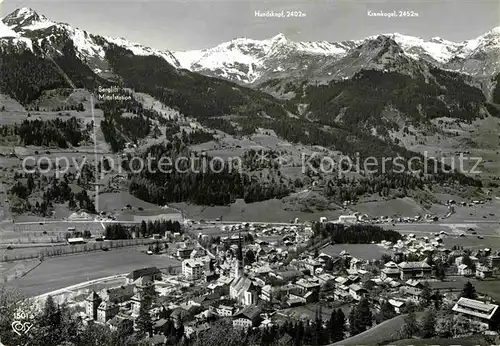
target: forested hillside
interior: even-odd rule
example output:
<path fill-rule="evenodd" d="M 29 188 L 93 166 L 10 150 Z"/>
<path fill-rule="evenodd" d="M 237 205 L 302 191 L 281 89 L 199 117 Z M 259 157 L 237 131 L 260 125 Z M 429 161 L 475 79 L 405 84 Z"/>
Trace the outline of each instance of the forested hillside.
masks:
<path fill-rule="evenodd" d="M 0 92 L 8 94 L 23 104 L 27 104 L 39 97 L 44 90 L 68 87 L 67 83 L 57 70 L 53 63 L 49 60 L 36 56 L 29 51 L 25 51 L 19 54 L 10 54 L 4 51 L 0 55 L 2 62 L 0 65 Z"/>
<path fill-rule="evenodd" d="M 147 93 L 153 96 L 163 103 L 179 110 L 182 114 L 200 119 L 233 114 L 248 116 L 266 115 L 273 117 L 283 117 L 287 114 L 283 103 L 262 92 L 239 86 L 233 83 L 214 78 L 207 77 L 184 70 L 177 70 L 163 59 L 155 56 L 136 56 L 126 49 L 111 45 L 106 51 L 106 56 L 115 73 L 121 77 L 126 85 L 139 91 Z"/>
<path fill-rule="evenodd" d="M 450 117 L 470 121 L 480 116 L 479 109 L 485 102 L 485 98 L 481 91 L 462 82 L 455 74 L 435 69 L 431 69 L 432 75 L 435 79 L 426 81 L 423 77 L 415 78 L 397 73 L 386 73 L 381 71 L 369 70 L 358 73 L 351 79 L 340 81 L 333 81 L 327 85 L 309 86 L 305 89 L 305 97 L 299 95 L 294 99 L 298 102 L 307 104 L 312 118 L 323 124 L 330 125 L 341 124 L 352 132 L 371 132 L 372 127 L 376 129 L 378 134 L 387 135 L 389 130 L 396 130 L 398 126 L 398 121 L 403 120 L 410 124 L 417 126 L 428 123 L 429 120 L 438 117 Z M 395 109 L 400 112 L 398 117 L 392 119 L 384 116 L 383 111 L 389 108 Z"/>

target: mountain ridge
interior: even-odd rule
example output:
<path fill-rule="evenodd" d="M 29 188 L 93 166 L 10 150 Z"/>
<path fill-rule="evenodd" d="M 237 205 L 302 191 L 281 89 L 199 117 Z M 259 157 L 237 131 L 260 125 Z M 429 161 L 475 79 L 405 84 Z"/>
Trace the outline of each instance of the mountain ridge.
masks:
<path fill-rule="evenodd" d="M 231 80 L 239 83 L 258 84 L 268 79 L 269 74 L 280 72 L 288 68 L 295 69 L 298 64 L 289 62 L 298 59 L 302 62 L 308 62 L 322 59 L 327 56 L 331 65 L 346 56 L 360 45 L 382 37 L 390 37 L 396 42 L 407 56 L 415 60 L 424 60 L 438 67 L 474 76 L 486 76 L 490 77 L 500 72 L 500 27 L 497 27 L 476 38 L 459 42 L 455 42 L 436 37 L 426 40 L 417 37 L 396 33 L 371 35 L 363 39 L 338 42 L 321 41 L 317 42 L 297 42 L 290 40 L 284 35 L 280 34 L 268 39 L 258 40 L 243 38 L 238 38 L 207 49 L 178 52 L 173 52 L 182 67 L 193 71 Z M 269 51 L 268 47 L 278 38 L 284 43 L 281 55 L 277 56 L 273 51 Z M 483 63 L 478 62 L 477 57 L 481 54 L 485 55 Z M 250 52 L 245 55 L 240 52 Z M 227 57 L 224 61 L 221 57 Z"/>

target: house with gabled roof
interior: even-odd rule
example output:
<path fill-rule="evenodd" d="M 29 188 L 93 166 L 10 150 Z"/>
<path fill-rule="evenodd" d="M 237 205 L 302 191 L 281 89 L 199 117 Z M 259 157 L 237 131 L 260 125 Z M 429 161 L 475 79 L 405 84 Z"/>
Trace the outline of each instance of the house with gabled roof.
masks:
<path fill-rule="evenodd" d="M 492 270 L 485 266 L 479 265 L 476 267 L 476 271 L 475 274 L 477 278 L 484 279 L 491 278 L 493 274 L 492 275 Z"/>
<path fill-rule="evenodd" d="M 127 284 L 116 287 L 109 288 L 107 289 L 103 289 L 99 291 L 99 295 L 103 301 L 110 301 L 116 304 L 122 303 L 129 300 L 133 296 L 135 292 L 135 286 L 132 282 L 131 284 Z"/>
<path fill-rule="evenodd" d="M 127 316 L 122 315 L 118 314 L 105 323 L 109 326 L 112 331 L 116 331 L 120 329 L 125 330 L 132 330 L 133 328 L 134 323 L 133 319 Z"/>
<path fill-rule="evenodd" d="M 381 276 L 380 276 L 382 280 L 386 280 L 387 278 L 398 279 L 400 278 L 401 274 L 400 268 L 399 268 L 395 262 L 391 261 L 386 263 L 385 263 L 384 267 L 381 271 Z"/>
<path fill-rule="evenodd" d="M 107 301 L 102 301 L 98 308 L 97 315 L 97 321 L 103 323 L 107 322 L 110 319 L 117 315 L 119 311 L 119 306 L 111 302 Z"/>
<path fill-rule="evenodd" d="M 234 315 L 233 324 L 233 328 L 246 329 L 259 326 L 261 319 L 260 315 L 262 311 L 259 307 L 255 306 L 248 306 L 242 310 L 238 312 Z"/>
<path fill-rule="evenodd" d="M 150 267 L 148 268 L 144 268 L 132 271 L 132 272 L 127 275 L 127 283 L 132 283 L 141 277 L 145 277 L 151 281 L 157 280 L 161 280 L 162 276 L 161 272 L 158 268 L 154 267 Z"/>
<path fill-rule="evenodd" d="M 406 305 L 406 304 L 404 301 L 395 299 L 389 299 L 388 301 L 394 309 L 396 313 L 401 314 L 402 312 L 402 311 Z"/>
<path fill-rule="evenodd" d="M 353 299 L 357 300 L 358 301 L 362 299 L 367 293 L 367 290 L 361 286 L 356 284 L 351 284 L 349 287 L 349 293 Z"/>
<path fill-rule="evenodd" d="M 456 303 L 452 309 L 456 313 L 462 314 L 477 324 L 480 328 L 485 329 L 489 329 L 494 326 L 498 324 L 499 315 L 498 309 L 499 305 L 488 303 L 482 301 L 471 299 L 461 297 Z"/>
<path fill-rule="evenodd" d="M 400 271 L 400 280 L 407 280 L 413 278 L 431 278 L 432 267 L 424 261 L 418 261 L 416 262 L 402 262 L 398 264 Z"/>

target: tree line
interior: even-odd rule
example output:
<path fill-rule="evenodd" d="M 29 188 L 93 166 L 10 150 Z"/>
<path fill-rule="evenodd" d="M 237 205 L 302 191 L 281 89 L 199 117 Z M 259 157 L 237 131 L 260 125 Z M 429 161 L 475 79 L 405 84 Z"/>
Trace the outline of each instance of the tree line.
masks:
<path fill-rule="evenodd" d="M 378 226 L 372 225 L 357 224 L 349 226 L 343 224 L 325 223 L 326 224 L 319 223 L 315 223 L 313 229 L 315 237 L 331 239 L 332 242 L 339 244 L 368 244 L 372 242 L 380 242 L 383 240 L 390 241 L 394 243 L 402 239 L 402 235 L 398 232 L 393 230 L 386 230 Z"/>
<path fill-rule="evenodd" d="M 129 226 L 121 224 L 111 224 L 107 225 L 104 234 L 106 238 L 111 240 L 124 239 L 132 239 L 134 233 L 138 237 L 144 238 L 153 236 L 154 234 L 158 234 L 164 236 L 166 232 L 179 233 L 183 234 L 183 229 L 178 221 L 164 220 L 159 220 L 151 221 L 142 221 L 140 226 L 135 225 Z"/>
<path fill-rule="evenodd" d="M 75 147 L 80 145 L 81 142 L 88 141 L 90 138 L 90 134 L 94 123 L 90 123 L 85 126 L 83 126 L 82 120 L 75 118 L 77 117 L 72 117 L 66 120 L 62 120 L 58 118 L 44 121 L 40 120 L 24 120 L 19 126 L 17 132 L 21 140 L 24 145 L 47 146 L 51 146 L 55 145 L 61 148 L 68 148 L 68 144 Z"/>

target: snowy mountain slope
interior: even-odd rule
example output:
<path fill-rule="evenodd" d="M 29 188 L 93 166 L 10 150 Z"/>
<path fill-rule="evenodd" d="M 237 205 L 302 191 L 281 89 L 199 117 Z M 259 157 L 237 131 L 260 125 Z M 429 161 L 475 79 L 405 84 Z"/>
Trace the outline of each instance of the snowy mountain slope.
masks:
<path fill-rule="evenodd" d="M 15 50 L 32 49 L 31 40 L 22 37 L 8 26 L 1 21 L 0 22 L 0 51 L 2 51 L 4 46 L 11 45 L 15 47 L 20 47 Z"/>
<path fill-rule="evenodd" d="M 0 38 L 13 38 L 18 37 L 17 33 L 16 32 L 12 30 L 2 22 L 0 22 Z"/>
<path fill-rule="evenodd" d="M 261 41 L 241 38 L 224 43 L 210 49 L 181 52 L 174 53 L 183 68 L 209 75 L 223 78 L 242 83 L 259 84 L 271 79 L 285 77 L 308 79 L 315 76 L 328 76 L 328 73 L 335 75 L 335 64 L 353 52 L 359 46 L 375 40 L 381 37 L 389 37 L 399 46 L 402 52 L 397 51 L 416 61 L 423 60 L 441 68 L 452 70 L 475 76 L 491 76 L 500 72 L 500 26 L 475 39 L 457 43 L 437 37 L 426 40 L 420 38 L 397 33 L 371 36 L 362 40 L 341 42 L 293 42 L 281 34 L 269 39 Z M 374 44 L 373 49 L 379 49 Z"/>
<path fill-rule="evenodd" d="M 326 81 L 350 78 L 355 74 L 362 70 L 377 70 L 385 72 L 396 72 L 414 77 L 420 76 L 424 76 L 425 80 L 429 78 L 428 68 L 428 64 L 419 62 L 406 53 L 398 43 L 392 38 L 388 36 L 382 35 L 374 38 L 365 40 L 362 44 L 351 50 L 343 57 L 331 64 L 327 65 L 317 73 L 315 80 L 322 80 Z"/>
<path fill-rule="evenodd" d="M 109 42 L 130 50 L 137 55 L 153 55 L 161 57 L 174 66 L 178 68 L 179 64 L 170 52 L 166 51 L 161 51 L 130 42 L 122 38 L 101 37 L 97 35 L 93 35 L 81 29 L 73 27 L 67 24 L 55 22 L 48 19 L 44 16 L 40 15 L 30 8 L 20 8 L 3 18 L 1 22 L 0 34 L 5 31 L 8 35 L 16 35 L 20 41 L 26 43 L 25 48 L 33 51 L 33 44 L 41 48 L 44 53 L 55 54 L 60 54 L 60 45 L 67 39 L 71 40 L 76 51 L 77 56 L 89 66 L 94 71 L 102 71 L 107 68 L 107 64 L 105 60 L 105 51 L 104 46 Z M 19 43 L 10 41 L 2 43 L 13 45 Z"/>
<path fill-rule="evenodd" d="M 446 68 L 459 71 L 465 73 L 476 76 L 490 77 L 499 73 L 500 71 L 500 27 L 497 27 L 473 40 L 462 42 L 457 53 L 443 66 Z"/>
<path fill-rule="evenodd" d="M 295 42 L 286 38 L 283 33 L 262 41 L 243 38 L 239 38 L 210 49 L 173 53 L 182 67 L 190 70 L 231 80 L 244 83 L 253 83 L 265 75 L 275 72 L 280 72 L 287 68 L 296 68 L 306 60 L 312 61 L 326 57 L 330 59 L 336 59 L 342 57 L 347 51 L 355 46 L 356 42 L 335 43 L 323 42 Z"/>

